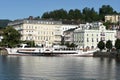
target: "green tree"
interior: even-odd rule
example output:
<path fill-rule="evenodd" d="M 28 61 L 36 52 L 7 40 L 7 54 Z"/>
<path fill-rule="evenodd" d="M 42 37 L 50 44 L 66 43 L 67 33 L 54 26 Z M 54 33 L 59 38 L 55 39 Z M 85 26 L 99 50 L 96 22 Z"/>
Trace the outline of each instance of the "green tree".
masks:
<path fill-rule="evenodd" d="M 35 47 L 35 42 L 33 41 L 29 41 L 27 40 L 22 42 L 24 43 L 31 47 Z"/>
<path fill-rule="evenodd" d="M 68 42 L 67 42 L 64 44 L 68 47 L 70 47 L 70 43 Z"/>
<path fill-rule="evenodd" d="M 20 43 L 21 34 L 16 30 L 12 27 L 10 26 L 8 27 L 6 27 L 3 31 L 3 38 L 2 42 L 3 44 L 8 46 L 9 47 L 14 47 L 18 44 Z"/>
<path fill-rule="evenodd" d="M 42 16 L 43 19 L 52 19 L 56 20 L 63 19 L 67 19 L 68 15 L 67 16 L 67 11 L 63 9 L 58 9 L 60 10 L 49 11 L 51 12 L 45 12 Z"/>
<path fill-rule="evenodd" d="M 5 19 L 7 20 L 3 19 L 0 19 L 0 29 L 2 29 L 6 27 L 9 22 L 10 22 L 12 21 Z"/>
<path fill-rule="evenodd" d="M 67 11 L 63 9 L 56 10 L 48 12 L 45 12 L 42 16 L 43 19 L 47 19 L 60 20 L 65 20 L 63 19 L 68 20 L 74 20 L 78 21 L 76 20 L 83 22 L 83 23 L 88 22 L 98 21 L 103 20 L 104 22 L 104 16 L 108 14 L 119 14 L 109 5 L 103 5 L 99 10 L 99 12 L 97 12 L 93 9 L 95 8 L 91 8 L 85 7 L 86 8 L 82 9 L 82 13 L 81 10 L 77 9 L 71 9 L 68 11 Z"/>
<path fill-rule="evenodd" d="M 93 7 L 91 10 L 90 18 L 91 16 L 92 21 L 99 21 L 99 15 L 94 9 Z"/>
<path fill-rule="evenodd" d="M 67 11 L 63 9 L 59 9 L 61 10 L 58 10 L 59 16 L 58 14 L 59 17 L 57 18 L 62 19 L 67 19 L 68 15 L 67 16 Z"/>
<path fill-rule="evenodd" d="M 114 10 L 110 5 L 103 5 L 99 10 L 99 15 L 102 21 L 103 20 L 104 22 L 104 16 L 108 14 L 115 14 L 117 12 L 115 11 Z"/>
<path fill-rule="evenodd" d="M 77 20 L 81 19 L 81 17 L 82 15 L 80 10 L 79 9 L 75 9 L 74 12 L 74 19 Z"/>
<path fill-rule="evenodd" d="M 77 45 L 73 43 L 71 43 L 70 46 L 71 47 L 75 48 L 76 46 L 77 48 Z"/>
<path fill-rule="evenodd" d="M 76 20 L 79 20 L 81 17 L 81 11 L 78 9 L 72 10 L 74 9 L 70 9 L 68 13 L 68 19 L 70 20 L 74 20 L 72 19 Z"/>
<path fill-rule="evenodd" d="M 97 45 L 97 46 L 100 50 L 101 52 L 105 47 L 105 43 L 102 41 L 100 41 Z"/>
<path fill-rule="evenodd" d="M 115 47 L 117 50 L 118 52 L 120 49 L 120 39 L 117 39 L 115 42 Z"/>
<path fill-rule="evenodd" d="M 110 40 L 109 39 L 106 43 L 106 47 L 108 50 L 109 51 L 112 49 L 113 45 L 112 46 L 112 41 Z"/>
<path fill-rule="evenodd" d="M 86 7 L 82 10 L 82 19 L 86 22 L 90 22 L 91 21 L 90 16 L 90 8 Z"/>
<path fill-rule="evenodd" d="M 110 26 L 113 24 L 108 21 L 106 22 L 105 22 L 102 24 L 106 26 L 106 29 L 110 29 Z"/>
<path fill-rule="evenodd" d="M 83 9 L 82 18 L 85 22 L 87 22 L 98 21 L 99 20 L 99 16 L 97 12 L 93 9 L 95 8 L 90 8 L 86 7 Z"/>
<path fill-rule="evenodd" d="M 35 20 L 40 20 L 40 16 L 38 16 L 33 19 Z"/>
<path fill-rule="evenodd" d="M 68 16 L 70 20 L 74 19 L 74 10 L 72 9 L 70 9 L 68 13 Z"/>
<path fill-rule="evenodd" d="M 42 18 L 45 19 L 49 19 L 50 17 L 48 12 L 44 12 L 46 13 L 43 13 Z"/>

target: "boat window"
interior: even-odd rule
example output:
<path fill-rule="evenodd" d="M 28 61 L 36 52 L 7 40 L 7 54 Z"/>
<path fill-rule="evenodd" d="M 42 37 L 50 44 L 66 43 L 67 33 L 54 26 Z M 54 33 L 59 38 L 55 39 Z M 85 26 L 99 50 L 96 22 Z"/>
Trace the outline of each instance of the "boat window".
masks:
<path fill-rule="evenodd" d="M 25 48 L 29 48 L 31 46 L 27 45 L 26 44 Z"/>
<path fill-rule="evenodd" d="M 17 45 L 17 47 L 23 47 L 21 45 Z"/>

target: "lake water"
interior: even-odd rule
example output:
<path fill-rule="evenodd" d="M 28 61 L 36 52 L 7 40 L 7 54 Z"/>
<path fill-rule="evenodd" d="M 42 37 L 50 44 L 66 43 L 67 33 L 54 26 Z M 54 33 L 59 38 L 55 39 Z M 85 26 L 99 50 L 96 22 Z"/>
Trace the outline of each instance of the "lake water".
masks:
<path fill-rule="evenodd" d="M 84 57 L 51 57 L 33 56 L 0 56 L 0 80 L 120 80 L 120 63 L 114 59 L 102 58 Z"/>

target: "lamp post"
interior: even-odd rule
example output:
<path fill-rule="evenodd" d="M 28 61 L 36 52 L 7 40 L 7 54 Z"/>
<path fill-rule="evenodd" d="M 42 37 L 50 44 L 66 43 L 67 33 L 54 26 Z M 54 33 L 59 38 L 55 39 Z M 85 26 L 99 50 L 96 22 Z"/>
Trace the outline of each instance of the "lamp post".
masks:
<path fill-rule="evenodd" d="M 0 47 L 1 45 L 1 41 L 2 43 L 3 36 L 0 36 Z"/>

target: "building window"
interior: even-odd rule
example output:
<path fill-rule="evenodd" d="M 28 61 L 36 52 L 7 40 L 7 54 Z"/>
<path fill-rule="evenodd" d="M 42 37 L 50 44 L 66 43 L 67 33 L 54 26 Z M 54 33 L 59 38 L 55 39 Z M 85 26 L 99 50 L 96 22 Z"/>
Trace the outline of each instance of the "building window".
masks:
<path fill-rule="evenodd" d="M 44 40 L 46 40 L 45 36 L 44 35 Z"/>
<path fill-rule="evenodd" d="M 29 40 L 28 36 L 27 38 L 26 36 L 26 40 Z"/>
<path fill-rule="evenodd" d="M 105 36 L 105 33 L 103 32 L 102 31 L 100 35 L 102 36 Z"/>
<path fill-rule="evenodd" d="M 52 35 L 54 35 L 54 32 L 52 32 Z"/>
<path fill-rule="evenodd" d="M 97 37 L 97 41 L 98 43 L 98 39 Z"/>
<path fill-rule="evenodd" d="M 94 47 L 95 46 L 91 46 L 92 50 Z"/>
<path fill-rule="evenodd" d="M 94 42 L 94 39 L 92 37 L 92 42 Z"/>
<path fill-rule="evenodd" d="M 51 37 L 49 37 L 49 40 L 51 40 Z"/>
<path fill-rule="evenodd" d="M 89 42 L 89 38 L 87 38 L 87 42 Z"/>
<path fill-rule="evenodd" d="M 101 40 L 104 41 L 105 41 L 105 37 L 101 37 Z"/>
<path fill-rule="evenodd" d="M 43 21 L 41 21 L 41 24 L 43 24 Z"/>

